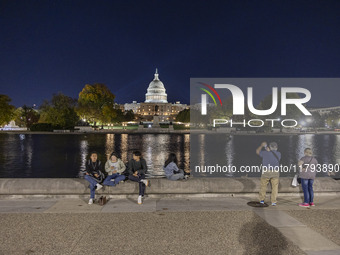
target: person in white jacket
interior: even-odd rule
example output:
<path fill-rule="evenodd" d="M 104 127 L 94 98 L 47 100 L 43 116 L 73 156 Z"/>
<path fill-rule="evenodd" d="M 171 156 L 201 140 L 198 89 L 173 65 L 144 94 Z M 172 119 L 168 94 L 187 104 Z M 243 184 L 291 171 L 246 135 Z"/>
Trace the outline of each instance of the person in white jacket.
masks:
<path fill-rule="evenodd" d="M 125 175 L 121 174 L 125 171 L 126 167 L 122 160 L 118 157 L 116 153 L 113 152 L 110 156 L 105 165 L 105 170 L 108 174 L 108 175 L 104 181 L 103 184 L 107 186 L 114 186 L 125 180 Z"/>

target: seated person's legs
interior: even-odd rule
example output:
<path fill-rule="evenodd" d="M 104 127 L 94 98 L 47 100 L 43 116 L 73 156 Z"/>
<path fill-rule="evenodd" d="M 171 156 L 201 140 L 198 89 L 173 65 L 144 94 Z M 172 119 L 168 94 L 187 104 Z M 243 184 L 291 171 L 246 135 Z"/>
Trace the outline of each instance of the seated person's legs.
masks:
<path fill-rule="evenodd" d="M 119 183 L 120 180 L 122 180 L 122 178 L 120 174 L 114 173 L 116 174 L 114 174 L 107 176 L 103 183 L 104 185 L 109 186 L 114 186 Z M 117 178 L 119 179 L 117 183 Z M 111 180 L 114 179 L 114 181 Z M 125 180 L 125 177 L 124 178 Z"/>
<path fill-rule="evenodd" d="M 95 186 L 98 182 L 92 177 L 88 175 L 86 175 L 85 174 L 84 179 L 87 180 L 90 184 L 91 185 Z"/>
<path fill-rule="evenodd" d="M 84 178 L 86 180 L 90 183 L 90 198 L 93 199 L 94 199 L 95 195 L 95 192 L 97 183 L 91 176 L 85 175 Z"/>
<path fill-rule="evenodd" d="M 135 176 L 131 174 L 130 174 L 128 178 L 128 179 L 132 181 L 139 182 L 140 178 L 139 180 L 139 176 Z"/>
<path fill-rule="evenodd" d="M 113 181 L 112 183 L 111 180 L 115 178 L 112 176 L 114 175 L 108 175 L 103 182 L 103 185 L 110 186 L 112 186 Z"/>
<path fill-rule="evenodd" d="M 120 184 L 118 183 L 125 180 L 125 175 L 121 175 L 119 174 L 115 177 L 115 181 L 113 181 L 117 184 Z"/>
<path fill-rule="evenodd" d="M 176 174 L 174 174 L 168 177 L 169 180 L 175 180 L 184 179 L 184 171 L 180 169 L 180 172 Z"/>

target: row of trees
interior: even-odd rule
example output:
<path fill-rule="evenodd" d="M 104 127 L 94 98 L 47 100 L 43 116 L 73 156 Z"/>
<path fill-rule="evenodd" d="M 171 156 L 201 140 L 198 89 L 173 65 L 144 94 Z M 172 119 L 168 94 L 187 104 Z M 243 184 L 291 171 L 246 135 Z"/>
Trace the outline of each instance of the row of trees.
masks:
<path fill-rule="evenodd" d="M 312 117 L 307 117 L 293 105 L 287 105 L 286 116 L 282 116 L 281 117 L 281 104 L 279 103 L 277 108 L 270 116 L 259 116 L 252 114 L 246 105 L 244 115 L 233 115 L 233 98 L 229 97 L 222 101 L 222 106 L 219 105 L 207 108 L 207 115 L 202 115 L 201 111 L 193 109 L 181 111 L 176 118 L 177 121 L 194 123 L 208 125 L 206 124 L 211 124 L 213 119 L 225 119 L 229 120 L 232 119 L 236 122 L 240 122 L 244 119 L 263 119 L 261 120 L 270 119 L 282 119 L 282 117 L 286 119 L 294 119 L 299 121 L 304 124 L 305 127 L 325 127 L 325 123 L 330 128 L 340 128 L 340 112 L 334 111 L 328 114 L 321 115 L 315 111 Z M 268 95 L 254 108 L 262 110 L 270 109 L 272 105 L 272 95 Z M 301 97 L 296 93 L 289 93 L 286 97 L 292 99 Z M 281 102 L 280 93 L 278 96 L 278 101 Z M 275 125 L 279 125 L 276 121 Z"/>
<path fill-rule="evenodd" d="M 0 95 L 0 126 L 6 124 L 12 120 L 14 116 L 15 107 L 12 105 L 10 105 L 11 99 L 6 95 Z"/>
<path fill-rule="evenodd" d="M 2 126 L 13 120 L 19 126 L 24 126 L 29 128 L 36 123 L 49 123 L 64 129 L 73 127 L 81 122 L 84 123 L 90 123 L 95 125 L 100 124 L 102 125 L 110 123 L 120 123 L 126 121 L 130 121 L 134 119 L 134 115 L 132 111 L 124 112 L 122 110 L 114 108 L 115 104 L 114 102 L 115 96 L 104 84 L 97 83 L 93 85 L 87 84 L 79 94 L 79 98 L 75 99 L 61 93 L 55 94 L 53 95 L 51 100 L 45 100 L 38 110 L 37 110 L 32 107 L 24 106 L 16 109 L 13 105 L 10 104 L 11 100 L 7 95 L 0 95 L 0 126 Z"/>
<path fill-rule="evenodd" d="M 78 100 L 60 93 L 54 94 L 51 100 L 45 100 L 38 110 L 25 105 L 17 109 L 10 104 L 11 100 L 7 95 L 0 95 L 0 126 L 7 124 L 13 119 L 18 126 L 24 126 L 29 128 L 36 123 L 48 123 L 61 128 L 70 128 L 81 122 L 85 123 L 98 124 L 119 123 L 133 120 L 135 117 L 132 111 L 124 112 L 119 109 L 115 109 L 115 105 L 114 101 L 115 97 L 104 84 L 97 83 L 92 85 L 87 84 L 79 94 Z M 232 112 L 233 100 L 231 96 L 223 101 L 222 106 L 212 107 L 208 107 L 208 114 L 203 117 L 199 111 L 185 109 L 177 115 L 176 120 L 182 122 L 187 122 L 207 124 L 211 123 L 212 119 L 232 119 L 235 121 L 240 121 L 244 118 L 249 119 L 276 119 L 281 118 L 281 109 L 279 104 L 275 112 L 268 116 L 254 116 L 246 106 L 244 116 L 233 116 Z M 333 112 L 329 114 L 321 116 L 315 112 L 311 121 L 306 120 L 306 125 L 317 127 L 322 127 L 327 123 L 329 127 L 339 127 L 340 123 L 339 113 Z M 288 105 L 286 118 L 295 119 L 299 120 L 305 116 L 292 105 Z M 259 109 L 269 109 L 272 104 L 272 95 L 267 95 L 256 108 Z M 299 98 L 299 95 L 295 93 L 287 94 L 287 98 Z"/>

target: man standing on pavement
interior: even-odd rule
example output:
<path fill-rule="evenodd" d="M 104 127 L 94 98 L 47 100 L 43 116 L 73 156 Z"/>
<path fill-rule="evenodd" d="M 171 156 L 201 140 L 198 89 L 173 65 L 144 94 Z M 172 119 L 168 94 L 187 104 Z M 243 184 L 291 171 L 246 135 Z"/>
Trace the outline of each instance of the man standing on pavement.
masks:
<path fill-rule="evenodd" d="M 260 146 L 256 150 L 256 154 L 262 158 L 262 166 L 261 185 L 259 194 L 260 204 L 264 204 L 268 182 L 270 181 L 272 187 L 271 200 L 272 206 L 276 206 L 277 202 L 278 189 L 279 181 L 279 166 L 281 157 L 281 153 L 277 151 L 278 147 L 277 142 L 271 142 L 268 147 L 266 142 L 262 142 Z"/>

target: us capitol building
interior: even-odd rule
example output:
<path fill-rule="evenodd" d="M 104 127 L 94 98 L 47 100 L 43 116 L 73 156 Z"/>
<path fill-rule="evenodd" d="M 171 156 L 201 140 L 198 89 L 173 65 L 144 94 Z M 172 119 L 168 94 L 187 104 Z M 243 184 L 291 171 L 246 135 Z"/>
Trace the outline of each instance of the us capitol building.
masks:
<path fill-rule="evenodd" d="M 181 104 L 180 102 L 172 103 L 168 103 L 166 90 L 163 83 L 159 78 L 158 70 L 157 69 L 154 75 L 154 79 L 150 83 L 148 87 L 147 92 L 145 95 L 146 98 L 144 102 L 138 103 L 135 101 L 129 104 L 128 103 L 124 104 L 124 111 L 132 110 L 141 120 L 147 121 L 151 121 L 155 115 L 159 116 L 160 120 L 165 122 L 169 121 L 173 121 L 177 114 L 181 111 L 189 107 L 185 104 Z"/>

